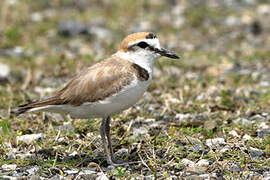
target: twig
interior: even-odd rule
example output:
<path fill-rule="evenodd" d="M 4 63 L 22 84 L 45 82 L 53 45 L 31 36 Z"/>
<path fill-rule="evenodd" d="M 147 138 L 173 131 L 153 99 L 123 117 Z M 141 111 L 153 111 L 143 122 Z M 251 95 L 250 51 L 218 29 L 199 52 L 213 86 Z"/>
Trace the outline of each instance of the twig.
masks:
<path fill-rule="evenodd" d="M 140 159 L 143 165 L 149 169 L 147 170 L 153 171 L 151 169 L 145 162 L 142 158 L 140 154 L 138 153 Z"/>
<path fill-rule="evenodd" d="M 55 159 L 52 167 L 54 168 L 55 167 L 58 156 L 58 152 L 56 152 Z"/>

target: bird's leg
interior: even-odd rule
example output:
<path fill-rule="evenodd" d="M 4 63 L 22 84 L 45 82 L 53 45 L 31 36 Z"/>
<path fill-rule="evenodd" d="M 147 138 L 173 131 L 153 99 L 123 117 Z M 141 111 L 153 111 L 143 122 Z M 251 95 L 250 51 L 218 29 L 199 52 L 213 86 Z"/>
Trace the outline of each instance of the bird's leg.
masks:
<path fill-rule="evenodd" d="M 100 128 L 100 133 L 104 148 L 107 158 L 107 161 L 110 165 L 112 162 L 112 160 L 109 152 L 108 149 L 106 138 L 105 134 L 106 135 L 107 135 L 106 132 L 106 124 L 108 117 L 106 117 L 102 119 L 102 122 Z"/>
<path fill-rule="evenodd" d="M 110 156 L 112 163 L 112 164 L 117 165 L 121 165 L 126 163 L 120 160 L 116 160 L 114 154 L 114 152 L 112 146 L 110 131 L 110 120 L 111 120 L 109 116 L 108 116 L 106 120 L 105 127 L 105 132 L 107 139 L 110 150 Z"/>
<path fill-rule="evenodd" d="M 112 160 L 114 163 L 115 159 L 114 154 L 112 146 L 111 138 L 110 133 L 110 117 L 107 117 L 105 124 L 105 132 L 107 139 L 110 150 L 111 161 Z"/>

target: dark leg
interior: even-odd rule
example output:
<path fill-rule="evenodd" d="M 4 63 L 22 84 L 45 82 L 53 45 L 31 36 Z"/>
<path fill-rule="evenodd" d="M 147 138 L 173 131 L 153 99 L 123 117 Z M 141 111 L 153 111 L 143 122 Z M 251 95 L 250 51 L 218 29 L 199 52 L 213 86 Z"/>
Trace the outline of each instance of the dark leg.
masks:
<path fill-rule="evenodd" d="M 112 160 L 108 150 L 106 138 L 105 136 L 106 134 L 105 132 L 106 122 L 109 117 L 108 118 L 106 117 L 102 119 L 102 122 L 100 128 L 100 133 L 103 144 L 104 149 L 106 154 L 108 163 L 111 164 L 112 162 Z"/>
<path fill-rule="evenodd" d="M 109 116 L 106 120 L 105 127 L 105 132 L 107 139 L 110 151 L 110 154 L 112 162 L 115 162 L 114 152 L 113 151 L 111 139 L 110 132 L 110 118 Z"/>
<path fill-rule="evenodd" d="M 119 161 L 115 159 L 114 152 L 112 146 L 110 131 L 110 117 L 107 117 L 105 124 L 105 134 L 107 138 L 108 143 L 110 151 L 110 154 L 111 164 L 116 165 L 122 165 L 126 163 L 120 160 Z"/>

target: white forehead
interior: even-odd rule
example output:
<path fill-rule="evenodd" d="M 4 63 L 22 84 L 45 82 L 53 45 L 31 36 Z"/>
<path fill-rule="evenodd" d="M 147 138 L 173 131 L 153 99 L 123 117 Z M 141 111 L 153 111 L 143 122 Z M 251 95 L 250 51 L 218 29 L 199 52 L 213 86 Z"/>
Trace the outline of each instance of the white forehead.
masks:
<path fill-rule="evenodd" d="M 147 43 L 151 46 L 158 48 L 160 48 L 160 44 L 158 38 L 155 38 L 151 39 L 142 39 L 128 43 L 128 47 L 129 46 L 136 44 L 140 42 L 146 42 Z"/>

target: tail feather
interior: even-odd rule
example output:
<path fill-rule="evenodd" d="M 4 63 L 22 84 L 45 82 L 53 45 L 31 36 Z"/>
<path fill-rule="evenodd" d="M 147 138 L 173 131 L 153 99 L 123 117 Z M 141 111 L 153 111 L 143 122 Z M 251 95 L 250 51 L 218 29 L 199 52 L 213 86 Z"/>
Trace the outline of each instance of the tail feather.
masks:
<path fill-rule="evenodd" d="M 61 102 L 59 98 L 55 96 L 53 97 L 51 97 L 44 100 L 33 102 L 32 102 L 18 106 L 17 108 L 12 109 L 11 113 L 15 115 L 19 115 L 23 113 L 27 112 L 32 109 L 35 108 L 51 105 L 57 105 L 61 104 Z"/>

